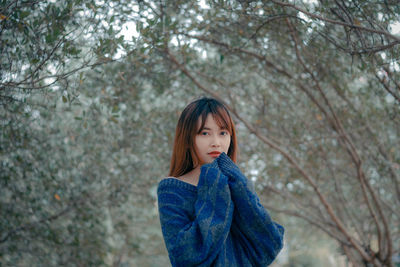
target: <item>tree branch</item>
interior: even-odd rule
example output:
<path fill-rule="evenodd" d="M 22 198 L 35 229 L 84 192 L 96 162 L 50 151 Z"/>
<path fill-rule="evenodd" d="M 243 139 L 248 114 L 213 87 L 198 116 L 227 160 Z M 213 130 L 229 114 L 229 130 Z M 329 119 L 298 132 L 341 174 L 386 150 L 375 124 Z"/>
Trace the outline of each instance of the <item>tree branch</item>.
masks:
<path fill-rule="evenodd" d="M 395 40 L 398 43 L 400 43 L 400 37 L 398 37 L 386 31 L 368 28 L 363 26 L 349 23 L 330 19 L 322 17 L 322 16 L 315 14 L 312 13 L 299 7 L 294 4 L 281 2 L 276 0 L 271 1 L 278 5 L 292 8 L 300 12 L 305 14 L 310 17 L 327 22 L 333 24 L 339 25 L 356 29 L 359 29 L 365 31 L 384 35 L 391 39 Z"/>
<path fill-rule="evenodd" d="M 298 50 L 299 42 L 295 34 L 295 30 L 293 26 L 287 18 L 288 27 L 291 28 L 291 33 L 293 40 L 295 43 L 295 49 L 297 57 L 300 63 L 303 67 L 310 75 L 313 81 L 315 82 L 317 90 L 319 91 L 329 109 L 331 114 L 334 121 L 332 125 L 336 131 L 340 132 L 343 139 L 356 167 L 357 171 L 358 177 L 362 187 L 362 191 L 365 201 L 377 227 L 378 235 L 378 243 L 380 248 L 379 253 L 382 253 L 382 244 L 383 240 L 379 222 L 376 214 L 370 203 L 366 190 L 368 190 L 371 196 L 377 210 L 383 223 L 389 252 L 387 257 L 391 257 L 392 254 L 390 233 L 386 217 L 382 211 L 382 207 L 375 193 L 368 182 L 365 178 L 365 175 L 362 169 L 362 162 L 359 156 L 354 144 L 344 129 L 343 126 L 326 96 L 313 73 L 306 65 L 301 56 Z M 365 253 L 365 259 L 379 266 L 379 263 L 372 257 Z M 364 256 L 362 252 L 361 255 Z"/>
<path fill-rule="evenodd" d="M 273 149 L 277 151 L 285 157 L 288 161 L 306 180 L 311 186 L 325 208 L 327 212 L 338 228 L 346 237 L 346 238 L 359 252 L 363 257 L 369 261 L 372 261 L 371 257 L 367 254 L 354 238 L 348 233 L 340 219 L 336 216 L 331 205 L 327 201 L 318 187 L 314 180 L 305 171 L 305 170 L 298 165 L 297 160 L 287 153 L 280 147 L 273 143 L 269 138 L 262 135 L 258 132 L 256 128 L 245 120 L 216 93 L 206 88 L 199 83 L 190 73 L 184 66 L 180 64 L 167 48 L 166 53 L 172 62 L 199 88 L 203 91 L 209 94 L 220 101 L 247 127 L 249 131 L 257 136 L 261 141 L 269 146 Z"/>

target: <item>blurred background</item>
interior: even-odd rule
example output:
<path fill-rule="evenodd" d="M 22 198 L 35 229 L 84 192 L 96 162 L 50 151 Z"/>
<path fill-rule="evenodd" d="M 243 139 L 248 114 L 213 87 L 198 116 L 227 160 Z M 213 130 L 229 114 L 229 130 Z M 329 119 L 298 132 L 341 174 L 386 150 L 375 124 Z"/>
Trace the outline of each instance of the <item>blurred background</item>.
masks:
<path fill-rule="evenodd" d="M 275 220 L 286 227 L 285 247 L 272 266 L 399 266 L 400 141 L 398 137 L 400 130 L 400 7 L 397 1 L 315 1 L 223 1 L 82 0 L 44 1 L 0 0 L 0 266 L 170 266 L 159 223 L 156 194 L 157 183 L 167 175 L 176 124 L 181 111 L 190 102 L 202 96 L 214 97 L 223 101 L 230 110 L 236 124 L 240 151 L 238 164 L 248 178 L 254 181 L 260 199 Z"/>

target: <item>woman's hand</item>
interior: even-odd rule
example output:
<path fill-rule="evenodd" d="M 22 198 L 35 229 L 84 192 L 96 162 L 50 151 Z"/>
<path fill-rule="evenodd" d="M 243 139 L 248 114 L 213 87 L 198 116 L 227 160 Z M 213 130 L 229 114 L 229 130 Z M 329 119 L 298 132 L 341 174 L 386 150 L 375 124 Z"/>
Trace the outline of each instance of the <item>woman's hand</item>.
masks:
<path fill-rule="evenodd" d="M 242 173 L 239 168 L 230 158 L 226 153 L 221 153 L 221 155 L 213 162 L 217 162 L 219 168 L 224 175 L 228 176 L 229 182 L 233 179 L 237 179 L 245 183 L 246 185 L 247 180 L 245 176 Z"/>

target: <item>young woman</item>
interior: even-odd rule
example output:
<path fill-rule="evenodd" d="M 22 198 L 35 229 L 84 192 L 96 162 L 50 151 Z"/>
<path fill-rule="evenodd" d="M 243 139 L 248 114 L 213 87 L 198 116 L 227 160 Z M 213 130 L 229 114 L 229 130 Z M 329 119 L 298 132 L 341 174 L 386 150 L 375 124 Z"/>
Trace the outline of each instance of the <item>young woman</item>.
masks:
<path fill-rule="evenodd" d="M 217 100 L 209 98 L 203 98 L 189 104 L 182 113 L 177 125 L 169 176 L 160 182 L 158 188 L 158 200 L 160 220 L 164 239 L 172 266 L 267 266 L 274 260 L 283 245 L 284 228 L 271 220 L 270 216 L 260 203 L 259 199 L 246 178 L 235 164 L 236 160 L 237 147 L 235 127 L 227 109 Z"/>

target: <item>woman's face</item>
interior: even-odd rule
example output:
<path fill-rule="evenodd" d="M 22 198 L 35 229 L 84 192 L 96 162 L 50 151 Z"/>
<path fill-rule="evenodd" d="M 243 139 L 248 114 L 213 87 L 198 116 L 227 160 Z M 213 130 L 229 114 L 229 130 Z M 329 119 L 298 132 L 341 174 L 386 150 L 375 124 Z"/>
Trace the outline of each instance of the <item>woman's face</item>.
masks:
<path fill-rule="evenodd" d="M 227 129 L 221 128 L 213 118 L 212 114 L 208 114 L 205 123 L 204 127 L 200 133 L 196 135 L 194 141 L 195 145 L 195 149 L 199 157 L 200 161 L 200 165 L 213 162 L 212 161 L 216 158 L 223 152 L 227 153 L 230 145 L 231 136 Z M 201 120 L 198 121 L 198 128 L 201 124 Z"/>

